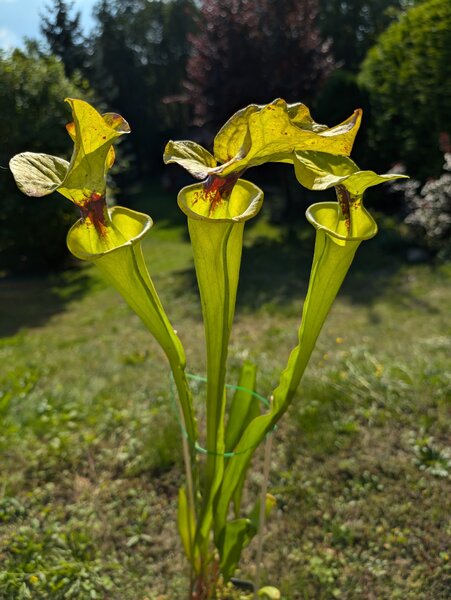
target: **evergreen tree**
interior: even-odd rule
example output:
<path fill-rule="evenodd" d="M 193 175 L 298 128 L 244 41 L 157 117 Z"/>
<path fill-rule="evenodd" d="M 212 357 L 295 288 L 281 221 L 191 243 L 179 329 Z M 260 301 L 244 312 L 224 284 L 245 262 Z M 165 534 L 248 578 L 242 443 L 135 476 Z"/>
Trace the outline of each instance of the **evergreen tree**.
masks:
<path fill-rule="evenodd" d="M 356 72 L 370 47 L 374 44 L 377 38 L 397 17 L 401 13 L 413 4 L 415 0 L 321 0 L 321 4 L 319 16 L 319 25 L 324 36 L 332 40 L 332 51 L 339 65 L 352 72 Z"/>
<path fill-rule="evenodd" d="M 53 0 L 53 4 L 46 6 L 47 14 L 41 16 L 41 31 L 45 38 L 51 52 L 56 56 L 60 58 L 63 64 L 66 75 L 70 78 L 76 70 L 83 70 L 85 66 L 87 57 L 84 40 L 80 24 L 80 12 L 77 12 L 73 18 L 70 15 L 73 9 L 73 2 L 67 2 L 64 0 Z"/>
<path fill-rule="evenodd" d="M 107 104 L 125 116 L 132 126 L 137 124 L 132 141 L 140 167 L 147 168 L 161 167 L 161 153 L 164 141 L 172 132 L 184 126 L 187 121 L 187 110 L 183 103 L 173 101 L 181 94 L 189 48 L 188 35 L 193 29 L 193 21 L 196 10 L 193 0 L 101 0 L 96 11 L 97 29 L 93 37 L 92 54 L 92 82 Z"/>
<path fill-rule="evenodd" d="M 376 44 L 369 52 L 362 66 L 359 82 L 369 95 L 372 117 L 369 129 L 369 144 L 375 155 L 381 162 L 382 169 L 400 160 L 404 162 L 410 175 L 423 180 L 440 174 L 443 162 L 442 140 L 451 137 L 451 5 L 449 0 L 428 0 L 410 9 L 381 35 Z"/>

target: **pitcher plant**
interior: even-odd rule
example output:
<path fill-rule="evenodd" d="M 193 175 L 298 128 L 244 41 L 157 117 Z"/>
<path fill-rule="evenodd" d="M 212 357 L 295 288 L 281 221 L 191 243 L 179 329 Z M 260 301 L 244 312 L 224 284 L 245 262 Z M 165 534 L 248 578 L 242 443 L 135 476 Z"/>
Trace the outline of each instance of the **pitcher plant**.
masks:
<path fill-rule="evenodd" d="M 378 227 L 361 202 L 365 189 L 402 175 L 380 175 L 359 168 L 349 157 L 362 117 L 358 109 L 345 122 L 330 128 L 315 122 L 304 103 L 288 104 L 280 98 L 264 106 L 251 105 L 233 115 L 215 136 L 213 154 L 193 141 L 169 141 L 164 152 L 164 163 L 178 163 L 200 182 L 181 189 L 177 201 L 187 220 L 201 302 L 205 333 L 206 357 L 205 441 L 201 440 L 186 366 L 185 351 L 163 307 L 142 254 L 141 241 L 153 225 L 151 217 L 124 207 L 108 205 L 106 178 L 115 158 L 113 143 L 131 131 L 127 122 L 115 113 L 99 114 L 90 104 L 78 99 L 67 99 L 74 120 L 66 127 L 75 147 L 70 162 L 45 154 L 25 152 L 12 158 L 9 165 L 20 190 L 30 196 L 43 196 L 57 191 L 78 206 L 81 216 L 67 234 L 69 252 L 81 260 L 92 261 L 140 318 L 166 354 L 175 386 L 185 468 L 185 481 L 179 491 L 178 528 L 190 570 L 187 597 L 191 600 L 207 600 L 217 598 L 218 589 L 234 577 L 242 552 L 260 530 L 276 501 L 266 490 L 269 468 L 265 468 L 263 493 L 250 510 L 242 504 L 243 491 L 254 452 L 268 436 L 293 400 L 320 332 L 360 243 L 374 236 Z M 257 366 L 245 361 L 229 408 L 226 400 L 228 344 L 233 323 L 242 252 L 245 222 L 257 215 L 263 205 L 263 190 L 241 177 L 246 170 L 269 162 L 291 163 L 298 182 L 310 191 L 335 188 L 336 199 L 311 205 L 305 215 L 317 231 L 312 266 L 298 333 L 298 343 L 290 354 L 277 386 L 267 400 L 256 394 Z M 280 598 L 276 587 L 255 587 L 255 595 L 261 598 Z"/>

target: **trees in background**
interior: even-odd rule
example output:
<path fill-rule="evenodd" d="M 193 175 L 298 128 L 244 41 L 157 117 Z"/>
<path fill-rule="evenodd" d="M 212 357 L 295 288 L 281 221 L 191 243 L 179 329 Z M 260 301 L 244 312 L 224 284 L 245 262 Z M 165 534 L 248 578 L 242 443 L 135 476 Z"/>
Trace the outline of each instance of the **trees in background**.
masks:
<path fill-rule="evenodd" d="M 353 73 L 357 72 L 367 52 L 374 44 L 377 38 L 396 18 L 399 14 L 414 4 L 415 0 L 320 0 L 320 9 L 318 22 L 322 35 L 332 41 L 332 51 L 339 66 Z"/>
<path fill-rule="evenodd" d="M 322 82 L 331 71 L 334 65 L 329 43 L 324 41 L 317 26 L 318 0 L 286 0 L 280 3 L 269 0 L 201 0 L 198 24 L 198 33 L 191 38 L 192 49 L 187 68 L 187 86 L 194 115 L 200 123 L 222 124 L 235 111 L 251 103 L 266 103 L 277 97 L 282 97 L 288 101 L 310 101 L 315 97 Z"/>
<path fill-rule="evenodd" d="M 381 170 L 402 159 L 411 175 L 422 181 L 440 171 L 443 160 L 438 137 L 450 135 L 451 111 L 451 5 L 448 0 L 222 0 L 100 0 L 95 7 L 95 29 L 85 38 L 80 26 L 80 15 L 70 0 L 50 0 L 40 26 L 48 49 L 61 62 L 42 53 L 35 44 L 0 60 L 0 108 L 4 109 L 0 132 L 10 155 L 25 149 L 61 152 L 65 133 L 61 126 L 61 141 L 47 136 L 55 119 L 62 124 L 67 115 L 62 100 L 66 95 L 84 95 L 88 79 L 99 103 L 126 116 L 135 133 L 124 145 L 141 172 L 160 173 L 162 149 L 167 138 L 183 136 L 191 123 L 205 124 L 217 129 L 235 111 L 251 103 L 266 103 L 276 97 L 311 104 L 316 121 L 338 122 L 358 106 L 365 108 L 366 116 L 356 147 L 356 159 L 364 167 L 370 158 Z M 14 230 L 3 234 L 0 250 L 16 248 Z M 5 219 L 13 192 L 9 187 L 2 201 L 1 219 Z M 33 204 L 22 201 L 11 210 L 28 211 Z M 17 247 L 26 248 L 30 238 L 27 234 Z M 64 204 L 54 202 L 57 213 Z M 37 210 L 33 227 L 39 227 Z M 8 161 L 3 151 L 2 165 Z M 24 213 L 22 220 L 32 219 Z"/>
<path fill-rule="evenodd" d="M 366 90 L 360 86 L 357 79 L 361 64 L 366 54 L 376 41 L 379 35 L 409 7 L 419 0 L 320 0 L 320 9 L 318 22 L 322 35 L 331 41 L 331 49 L 336 62 L 336 68 L 326 81 L 313 105 L 317 119 L 321 122 L 329 118 L 333 122 L 338 122 L 346 118 L 353 108 L 360 107 L 364 109 L 365 117 L 353 152 L 359 164 L 377 164 L 377 157 L 368 153 L 367 127 L 372 119 Z"/>
<path fill-rule="evenodd" d="M 97 26 L 91 40 L 91 65 L 88 73 L 95 90 L 108 105 L 127 117 L 132 127 L 136 124 L 134 131 L 134 148 L 140 167 L 146 170 L 161 166 L 161 156 L 164 140 L 168 134 L 185 127 L 188 119 L 186 107 L 179 102 L 172 102 L 181 92 L 189 49 L 188 34 L 193 31 L 196 9 L 193 0 L 101 0 L 95 11 Z"/>
<path fill-rule="evenodd" d="M 0 148 L 0 165 L 6 167 L 10 158 L 18 152 L 29 151 L 63 155 L 71 152 L 72 144 L 64 126 L 70 118 L 70 113 L 62 100 L 66 97 L 82 95 L 80 91 L 65 75 L 62 63 L 52 56 L 44 55 L 34 43 L 29 43 L 24 51 L 16 50 L 9 56 L 0 56 L 0 109 L 2 116 L 0 124 L 0 134 L 3 142 Z M 55 197 L 53 203 L 47 198 L 29 198 L 25 200 L 17 188 L 10 173 L 6 169 L 1 171 L 0 220 L 0 269 L 54 268 L 60 266 L 67 254 L 65 239 L 68 227 L 74 220 L 72 206 L 60 197 Z"/>
<path fill-rule="evenodd" d="M 76 70 L 83 71 L 86 66 L 87 57 L 86 44 L 80 24 L 80 12 L 76 12 L 73 17 L 70 16 L 74 6 L 74 2 L 66 2 L 63 0 L 53 0 L 52 4 L 46 6 L 46 13 L 41 15 L 41 31 L 46 41 L 51 53 L 60 58 L 64 66 L 65 72 L 68 77 L 72 76 Z"/>
<path fill-rule="evenodd" d="M 369 52 L 363 64 L 359 82 L 368 91 L 372 115 L 368 138 L 369 145 L 386 163 L 402 160 L 406 164 L 408 173 L 422 180 L 440 173 L 443 160 L 443 151 L 439 139 L 451 135 L 451 3 L 447 0 L 428 0 L 412 8 L 382 34 L 376 44 Z"/>

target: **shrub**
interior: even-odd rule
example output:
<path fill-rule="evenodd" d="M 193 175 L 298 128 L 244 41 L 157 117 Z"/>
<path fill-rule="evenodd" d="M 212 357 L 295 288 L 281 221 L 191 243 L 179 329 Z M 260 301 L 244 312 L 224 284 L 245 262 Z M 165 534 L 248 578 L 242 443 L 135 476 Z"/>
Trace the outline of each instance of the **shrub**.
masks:
<path fill-rule="evenodd" d="M 392 164 L 402 154 L 409 174 L 424 180 L 440 173 L 442 157 L 439 140 L 441 134 L 450 134 L 451 111 L 451 3 L 447 0 L 428 0 L 409 10 L 383 33 L 376 44 L 369 52 L 363 64 L 358 82 L 368 91 L 371 106 L 372 122 L 369 133 L 369 141 L 373 151 L 384 164 L 379 165 L 382 169 Z"/>
<path fill-rule="evenodd" d="M 445 158 L 444 171 L 440 177 L 429 181 L 423 187 L 418 181 L 412 180 L 405 183 L 398 183 L 397 187 L 404 187 L 404 195 L 409 212 L 404 222 L 409 226 L 414 233 L 423 236 L 428 246 L 442 256 L 451 256 L 451 153 L 446 153 Z"/>
<path fill-rule="evenodd" d="M 9 56 L 0 54 L 0 109 L 2 116 L 0 123 L 0 135 L 3 142 L 0 152 L 0 165 L 6 168 L 9 158 L 20 150 L 39 152 L 43 149 L 50 149 L 51 154 L 60 154 L 70 151 L 71 144 L 64 126 L 69 120 L 70 113 L 61 102 L 62 97 L 84 95 L 79 86 L 65 76 L 62 64 L 54 57 L 42 54 L 36 44 L 29 43 L 24 51 L 16 50 Z M 12 271 L 56 268 L 62 265 L 67 255 L 64 230 L 66 224 L 73 222 L 73 209 L 60 202 L 47 202 L 38 198 L 24 202 L 8 171 L 1 169 L 0 174 L 0 268 Z"/>

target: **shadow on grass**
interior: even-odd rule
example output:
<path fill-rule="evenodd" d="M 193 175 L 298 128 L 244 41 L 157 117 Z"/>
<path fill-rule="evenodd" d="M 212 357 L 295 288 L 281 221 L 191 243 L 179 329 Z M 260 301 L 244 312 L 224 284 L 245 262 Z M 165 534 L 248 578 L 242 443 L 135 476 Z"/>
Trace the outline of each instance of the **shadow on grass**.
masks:
<path fill-rule="evenodd" d="M 313 253 L 314 231 L 306 222 L 300 219 L 284 225 L 272 225 L 271 235 L 260 234 L 259 222 L 256 218 L 247 224 L 246 246 L 244 247 L 238 301 L 238 311 L 253 311 L 264 304 L 279 309 L 305 297 Z M 67 302 L 84 295 L 96 284 L 96 280 L 88 275 L 84 269 L 76 268 L 55 276 L 0 279 L 0 337 L 12 336 L 23 328 L 40 326 L 55 314 L 63 310 Z M 384 294 L 406 308 L 418 308 L 419 300 L 408 291 L 402 271 L 405 266 L 406 244 L 393 226 L 387 227 L 382 221 L 380 232 L 376 238 L 362 244 L 339 295 L 354 303 L 370 305 Z M 151 215 L 159 229 L 174 237 L 174 241 L 180 240 L 180 235 L 187 236 L 186 219 L 175 202 L 175 192 L 163 191 L 160 185 L 154 181 L 131 189 L 124 195 L 128 200 L 122 203 Z M 172 271 L 170 296 L 191 295 L 198 296 L 194 267 L 181 271 Z M 435 309 L 425 300 L 421 300 L 421 309 L 432 313 Z"/>
<path fill-rule="evenodd" d="M 44 324 L 54 315 L 62 311 L 67 303 L 82 296 L 92 289 L 95 284 L 92 278 L 88 276 L 84 268 L 76 268 L 57 275 L 37 276 L 11 276 L 0 278 L 0 337 L 9 337 L 15 335 L 22 329 L 30 327 L 38 327 Z"/>
<path fill-rule="evenodd" d="M 279 309 L 305 297 L 312 263 L 314 240 L 314 233 L 307 224 L 298 226 L 295 231 L 274 239 L 263 237 L 256 237 L 251 244 L 244 247 L 237 304 L 237 311 L 253 311 L 265 304 L 268 308 Z M 407 309 L 420 309 L 431 314 L 438 312 L 425 296 L 421 301 L 410 291 L 406 271 L 406 242 L 400 238 L 395 230 L 385 230 L 381 226 L 381 231 L 375 239 L 362 243 L 340 291 L 339 296 L 354 304 L 371 306 L 383 296 Z M 194 268 L 178 273 L 174 285 L 180 286 L 178 293 L 198 293 Z M 433 268 L 426 264 L 425 268 Z"/>
<path fill-rule="evenodd" d="M 245 241 L 249 240 L 243 251 L 237 310 L 249 311 L 266 304 L 281 307 L 305 296 L 312 262 L 314 242 L 314 231 L 303 217 L 304 208 L 300 206 L 295 220 L 277 226 L 278 236 L 258 236 L 258 218 L 246 223 Z M 376 215 L 381 230 L 375 238 L 361 244 L 339 295 L 353 303 L 371 305 L 382 296 L 386 296 L 407 308 L 419 308 L 419 301 L 408 289 L 403 271 L 406 266 L 406 254 L 410 243 L 400 235 L 392 218 Z M 160 186 L 153 183 L 138 188 L 129 195 L 132 208 L 149 212 L 161 229 L 182 228 L 187 236 L 186 219 L 175 202 L 176 191 L 162 191 Z M 194 268 L 187 270 L 177 272 L 177 279 L 171 282 L 179 289 L 173 290 L 175 294 L 190 292 L 198 295 Z M 278 199 L 265 189 L 268 200 L 265 204 L 264 211 Z M 421 309 L 432 313 L 435 309 L 425 300 L 421 300 Z M 183 184 L 193 182 L 183 180 Z M 319 201 L 322 197 L 314 198 Z"/>

